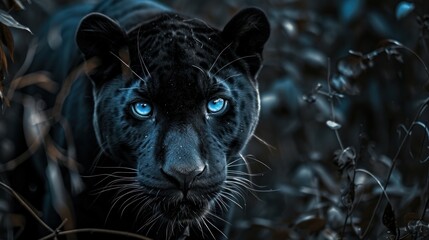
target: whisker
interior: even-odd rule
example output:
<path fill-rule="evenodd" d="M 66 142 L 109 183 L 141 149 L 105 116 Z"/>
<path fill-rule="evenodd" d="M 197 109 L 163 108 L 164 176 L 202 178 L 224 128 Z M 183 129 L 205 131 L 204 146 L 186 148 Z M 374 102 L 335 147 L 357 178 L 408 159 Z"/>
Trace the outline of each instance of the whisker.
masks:
<path fill-rule="evenodd" d="M 169 240 L 170 239 L 174 232 L 174 228 L 176 220 L 175 218 L 171 223 L 171 221 L 167 223 L 166 232 L 166 236 Z"/>
<path fill-rule="evenodd" d="M 230 180 L 230 182 L 234 182 L 246 184 L 244 185 L 249 186 L 253 186 L 259 188 L 264 188 L 268 186 L 263 186 L 259 185 L 248 179 L 243 177 L 237 176 L 229 176 L 228 175 L 227 180 Z"/>
<path fill-rule="evenodd" d="M 264 176 L 264 173 L 248 173 L 240 171 L 233 170 L 229 170 L 227 171 L 228 175 L 233 175 L 244 176 L 259 177 Z"/>
<path fill-rule="evenodd" d="M 92 166 L 91 164 L 90 171 L 88 172 L 93 173 L 99 162 L 104 152 L 104 148 L 108 143 L 107 141 L 101 144 L 100 145 L 100 149 L 97 155 L 94 160 Z"/>
<path fill-rule="evenodd" d="M 233 199 L 234 198 L 236 197 L 233 194 L 225 192 L 226 191 L 222 191 L 220 195 L 221 196 L 232 202 L 238 206 L 239 208 L 243 209 L 243 208 L 238 202 Z"/>
<path fill-rule="evenodd" d="M 123 175 L 117 175 L 114 173 L 99 173 L 101 174 L 86 175 L 82 175 L 82 178 L 97 178 L 102 177 L 107 178 L 111 177 L 112 178 L 122 178 L 122 177 L 126 179 L 135 179 L 135 177 L 127 177 Z M 136 173 L 126 172 L 117 172 L 120 174 L 134 174 Z"/>
<path fill-rule="evenodd" d="M 215 29 L 213 29 L 213 27 L 209 25 L 209 24 L 202 20 L 197 18 L 188 18 L 190 19 L 186 19 L 182 20 L 182 22 L 195 21 L 203 23 L 206 27 L 215 31 Z"/>
<path fill-rule="evenodd" d="M 144 194 L 143 192 L 139 192 L 136 196 L 133 197 L 134 200 L 133 200 L 126 205 L 123 209 L 124 212 L 125 210 L 136 202 L 142 201 L 144 198 Z M 133 209 L 135 209 L 134 207 Z"/>
<path fill-rule="evenodd" d="M 121 212 L 120 216 L 122 217 L 126 209 L 130 204 L 131 203 L 135 202 L 136 201 L 134 200 L 139 198 L 139 194 L 135 195 L 129 198 L 123 202 L 119 208 L 122 209 Z M 139 193 L 140 191 L 137 189 L 131 191 L 129 192 L 135 193 Z"/>
<path fill-rule="evenodd" d="M 241 57 L 234 60 L 226 64 L 219 69 L 213 76 L 216 76 L 217 74 L 218 73 L 226 67 L 234 63 L 235 62 L 240 61 L 240 60 L 252 57 L 258 57 L 255 53 L 254 55 L 250 55 Z"/>
<path fill-rule="evenodd" d="M 108 213 L 106 217 L 105 223 L 107 223 L 107 220 L 110 215 L 112 211 L 121 199 L 130 194 L 134 192 L 136 190 L 131 188 L 134 191 L 130 191 L 124 194 L 120 195 L 119 194 L 124 191 L 125 191 L 129 190 L 128 186 L 124 186 L 127 188 L 124 188 L 118 191 L 117 195 L 119 195 L 114 198 L 112 202 L 113 202 L 112 206 L 110 208 Z"/>
<path fill-rule="evenodd" d="M 136 178 L 127 178 L 129 179 L 121 178 L 117 178 L 110 181 L 110 182 L 105 185 L 105 187 L 108 187 L 118 185 L 122 185 L 128 187 L 138 188 L 140 186 L 138 182 L 134 179 Z"/>
<path fill-rule="evenodd" d="M 226 77 L 228 78 L 226 78 L 222 80 L 226 81 L 231 78 L 240 76 L 243 74 L 233 74 L 233 75 Z"/>
<path fill-rule="evenodd" d="M 100 166 L 96 168 L 99 169 L 116 169 L 114 170 L 120 169 L 134 171 L 132 172 L 137 172 L 137 169 L 128 167 L 116 166 L 112 167 L 104 166 Z"/>
<path fill-rule="evenodd" d="M 119 174 L 131 174 L 135 175 L 137 172 L 138 171 L 122 168 L 124 169 L 119 169 L 122 170 L 126 170 L 124 171 L 118 171 L 112 172 L 109 174 L 116 176 L 123 176 Z M 100 175 L 102 175 L 101 173 Z"/>
<path fill-rule="evenodd" d="M 191 66 L 197 69 L 203 73 L 203 75 L 207 75 L 207 73 L 200 67 L 196 65 L 193 65 Z"/>
<path fill-rule="evenodd" d="M 208 226 L 205 220 L 206 220 L 205 217 L 202 217 L 201 219 L 202 223 L 203 223 L 209 232 L 211 236 L 212 236 L 214 240 L 216 240 L 215 236 L 214 235 Z"/>
<path fill-rule="evenodd" d="M 229 165 L 227 166 L 232 168 L 235 167 L 248 166 L 244 163 L 240 163 L 240 164 Z"/>
<path fill-rule="evenodd" d="M 197 219 L 196 224 L 202 234 L 204 234 L 203 228 L 199 219 Z"/>
<path fill-rule="evenodd" d="M 140 51 L 140 45 L 139 47 L 140 39 L 140 33 L 141 27 L 140 27 L 137 34 L 137 49 L 140 63 L 141 67 L 144 67 L 144 72 L 146 76 L 146 72 L 148 74 L 149 78 L 152 78 L 150 73 L 144 61 Z"/>
<path fill-rule="evenodd" d="M 161 226 L 166 225 L 163 223 L 165 223 L 163 220 L 162 224 L 158 224 L 158 228 L 156 232 L 159 232 L 161 228 Z M 152 229 L 153 225 L 154 227 L 156 222 L 154 222 L 150 228 L 149 227 L 149 231 L 151 227 Z M 160 215 L 162 216 L 161 213 Z"/>
<path fill-rule="evenodd" d="M 211 66 L 208 71 L 209 75 L 211 71 L 217 62 L 218 60 L 225 50 L 229 48 L 232 44 L 232 42 L 230 43 L 220 52 Z M 217 73 L 213 74 L 216 75 L 216 74 Z"/>
<path fill-rule="evenodd" d="M 142 214 L 144 209 L 151 203 L 153 202 L 149 199 L 149 197 L 148 196 L 144 196 L 141 201 L 139 205 L 138 203 L 137 206 L 141 205 L 139 210 L 136 216 L 137 219 L 140 218 L 140 214 Z"/>
<path fill-rule="evenodd" d="M 243 161 L 246 165 L 245 164 L 248 173 L 251 174 L 252 172 L 250 166 L 247 161 L 245 157 L 240 153 L 239 155 Z"/>
<path fill-rule="evenodd" d="M 118 88 L 119 91 L 133 90 L 140 89 L 140 87 L 129 87 L 125 88 Z"/>
<path fill-rule="evenodd" d="M 276 150 L 276 148 L 264 140 L 258 136 L 254 134 L 253 133 L 253 137 L 260 142 L 266 146 L 270 149 L 272 150 Z"/>
<path fill-rule="evenodd" d="M 193 32 L 193 28 L 190 28 L 191 32 L 192 39 L 197 43 L 198 43 L 202 46 L 199 47 L 203 48 L 204 44 L 204 43 L 199 40 L 195 35 L 194 30 Z"/>
<path fill-rule="evenodd" d="M 108 192 L 122 188 L 123 188 L 123 187 L 122 183 L 121 185 L 115 185 L 107 187 L 105 187 L 91 191 L 91 195 L 99 195 L 103 193 Z"/>
<path fill-rule="evenodd" d="M 227 239 L 229 238 L 222 232 L 224 231 L 222 231 L 217 227 L 207 218 L 204 219 L 208 222 L 206 223 L 208 223 L 214 228 Z"/>
<path fill-rule="evenodd" d="M 161 217 L 163 216 L 160 214 L 155 214 L 157 215 L 152 215 L 148 220 L 138 231 L 140 231 L 146 227 L 149 227 L 147 231 L 147 233 L 149 233 L 151 228 L 152 228 L 154 224 L 152 223 L 154 223 Z"/>
<path fill-rule="evenodd" d="M 230 192 L 231 192 L 232 196 L 233 194 L 236 199 L 236 196 L 234 195 L 238 195 L 243 201 L 244 203 L 246 200 L 244 196 L 240 191 L 236 190 L 235 190 L 232 188 L 224 187 L 222 188 Z M 242 190 L 239 188 L 238 188 L 238 189 Z"/>
<path fill-rule="evenodd" d="M 130 184 L 126 183 L 123 183 L 119 182 L 114 184 L 112 183 L 106 186 L 96 189 L 93 190 L 94 193 L 92 193 L 93 195 L 102 194 L 102 193 L 114 190 L 123 189 L 133 189 L 138 187 L 139 186 Z"/>
<path fill-rule="evenodd" d="M 255 157 L 251 155 L 247 155 L 246 158 L 247 159 L 251 160 L 263 166 L 269 170 L 272 171 L 271 167 L 270 167 L 265 163 L 259 160 Z"/>
<path fill-rule="evenodd" d="M 105 220 L 105 224 L 106 224 L 111 213 L 111 212 L 113 209 L 116 203 L 116 201 L 115 201 L 110 208 L 106 216 Z"/>
<path fill-rule="evenodd" d="M 111 186 L 115 184 L 129 185 L 136 186 L 137 184 L 136 180 L 134 179 L 136 178 L 130 178 L 132 177 L 127 178 L 121 177 L 123 178 L 117 178 L 113 180 L 112 180 L 107 184 L 105 185 L 106 187 Z"/>
<path fill-rule="evenodd" d="M 241 158 L 241 157 L 234 160 L 227 164 L 227 167 L 231 166 L 230 165 L 242 160 Z"/>
<path fill-rule="evenodd" d="M 219 197 L 214 199 L 215 204 L 217 204 L 218 205 L 220 210 L 223 212 L 228 212 L 229 208 L 229 207 L 226 203 L 222 198 L 223 197 Z"/>
<path fill-rule="evenodd" d="M 243 187 L 254 195 L 253 193 L 256 192 L 263 193 L 267 193 L 278 192 L 278 190 L 270 189 L 263 189 L 267 187 L 265 186 L 261 186 L 257 185 L 254 183 L 248 183 L 237 181 L 229 181 L 225 184 L 228 185 L 230 187 L 232 187 L 234 185 L 238 185 L 242 187 Z"/>
<path fill-rule="evenodd" d="M 128 64 L 124 62 L 121 58 L 111 51 L 109 52 L 115 57 L 125 66 L 138 78 L 142 81 L 144 82 L 146 81 L 133 70 L 131 68 Z"/>

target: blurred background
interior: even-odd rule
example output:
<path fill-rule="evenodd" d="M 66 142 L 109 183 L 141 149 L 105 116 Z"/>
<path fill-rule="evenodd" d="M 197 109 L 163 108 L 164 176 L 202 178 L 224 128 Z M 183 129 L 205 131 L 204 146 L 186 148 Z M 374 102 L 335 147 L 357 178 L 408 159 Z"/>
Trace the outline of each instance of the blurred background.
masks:
<path fill-rule="evenodd" d="M 427 67 L 428 62 L 429 2 L 422 0 L 395 1 L 347 0 L 210 0 L 202 1 L 180 0 L 161 0 L 167 5 L 180 12 L 203 19 L 220 29 L 236 11 L 247 6 L 257 6 L 265 11 L 271 23 L 272 33 L 264 52 L 265 65 L 259 76 L 262 110 L 258 128 L 245 153 L 252 171 L 255 191 L 249 191 L 246 200 L 241 200 L 243 208 L 236 211 L 230 239 L 429 239 L 428 193 L 429 185 L 428 105 L 429 73 Z M 9 13 L 35 34 L 50 15 L 67 5 L 78 1 L 31 0 L 22 2 L 25 9 Z M 9 63 L 6 85 L 22 64 L 33 36 L 23 29 L 12 29 L 15 46 L 15 61 Z M 2 129 L 7 128 L 6 122 L 0 120 L 0 146 L 4 153 L 15 147 L 10 140 L 2 139 Z"/>

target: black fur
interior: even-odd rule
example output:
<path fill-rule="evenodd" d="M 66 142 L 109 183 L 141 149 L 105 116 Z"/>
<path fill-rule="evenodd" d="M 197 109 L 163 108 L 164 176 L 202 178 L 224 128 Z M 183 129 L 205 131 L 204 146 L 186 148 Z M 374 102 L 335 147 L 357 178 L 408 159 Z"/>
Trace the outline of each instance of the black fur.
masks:
<path fill-rule="evenodd" d="M 226 213 L 242 184 L 233 179 L 238 176 L 229 171 L 237 168 L 227 165 L 240 158 L 240 154 L 256 127 L 259 113 L 259 100 L 256 77 L 261 65 L 263 47 L 269 36 L 269 24 L 263 12 L 255 8 L 248 8 L 237 14 L 222 31 L 210 27 L 203 21 L 183 16 L 151 2 L 134 0 L 120 1 L 103 1 L 98 5 L 85 5 L 66 10 L 53 20 L 61 20 L 61 14 L 69 19 L 64 30 L 62 45 L 56 49 L 51 49 L 42 43 L 31 71 L 43 70 L 51 72 L 54 80 L 60 82 L 85 60 L 95 66 L 91 71 L 75 80 L 61 112 L 70 124 L 76 149 L 76 157 L 86 189 L 78 194 L 69 193 L 73 202 L 72 225 L 77 228 L 105 228 L 136 232 L 157 239 L 176 239 L 182 234 L 186 227 L 190 226 L 190 239 L 222 239 L 225 223 L 218 218 L 227 219 Z M 61 220 L 51 204 L 56 201 L 46 184 L 46 193 L 41 196 L 45 201 L 44 218 L 55 227 Z M 133 103 L 144 100 L 152 105 L 153 111 L 148 117 L 136 118 L 132 112 Z M 220 113 L 209 113 L 206 104 L 217 97 L 227 100 L 227 107 Z M 67 148 L 63 130 L 59 127 L 52 132 L 57 145 Z M 42 178 L 46 164 L 46 156 L 42 151 L 36 157 Z M 79 239 L 107 239 L 105 235 L 79 235 Z M 49 106 L 53 105 L 52 99 L 45 98 Z M 76 40 L 70 36 L 70 32 L 76 32 Z M 69 188 L 73 188 L 73 182 L 68 182 Z M 56 60 L 37 61 L 44 58 Z M 62 23 L 51 22 L 49 26 Z"/>

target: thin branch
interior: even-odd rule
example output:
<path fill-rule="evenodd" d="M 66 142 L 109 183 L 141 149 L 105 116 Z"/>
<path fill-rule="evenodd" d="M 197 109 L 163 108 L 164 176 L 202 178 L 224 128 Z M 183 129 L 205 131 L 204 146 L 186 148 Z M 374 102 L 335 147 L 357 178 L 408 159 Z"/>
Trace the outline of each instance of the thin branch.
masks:
<path fill-rule="evenodd" d="M 386 180 L 385 179 L 384 189 L 387 189 L 387 187 L 394 169 L 396 165 L 398 157 L 404 146 L 412 130 L 413 129 L 409 128 L 403 138 L 392 160 L 392 164 L 389 170 Z M 372 226 L 372 223 L 375 217 L 375 215 L 379 206 L 380 205 L 384 195 L 380 195 L 369 222 L 368 221 L 367 227 L 361 237 L 362 238 L 364 238 L 368 233 Z M 420 108 L 418 112 L 414 118 L 413 123 L 417 122 L 418 118 L 421 116 L 428 106 L 429 102 L 429 98 L 427 98 L 424 103 L 420 106 Z"/>
<path fill-rule="evenodd" d="M 57 236 L 62 236 L 80 233 L 102 233 L 115 235 L 122 236 L 131 237 L 137 239 L 148 240 L 152 240 L 152 239 L 138 234 L 121 231 L 104 229 L 90 228 L 84 228 L 80 229 L 76 229 L 57 232 L 52 233 L 44 237 L 39 239 L 40 240 L 46 240 L 54 238 Z"/>
<path fill-rule="evenodd" d="M 6 190 L 17 199 L 20 204 L 38 221 L 41 225 L 54 234 L 55 234 L 55 230 L 54 230 L 45 223 L 38 215 L 33 209 L 30 205 L 28 205 L 24 199 L 16 192 L 9 186 L 4 183 L 0 181 L 0 187 L 1 187 Z"/>
<path fill-rule="evenodd" d="M 335 114 L 334 103 L 333 104 L 334 99 L 332 94 L 330 78 L 331 78 L 331 72 L 330 74 L 331 68 L 331 62 L 329 58 L 328 59 L 327 79 L 328 91 L 330 98 L 329 97 L 330 105 L 330 109 L 331 113 L 332 121 L 336 122 L 336 118 Z M 332 130 L 335 132 L 336 138 L 340 146 L 341 150 L 345 151 L 344 150 L 344 147 L 337 128 Z"/>

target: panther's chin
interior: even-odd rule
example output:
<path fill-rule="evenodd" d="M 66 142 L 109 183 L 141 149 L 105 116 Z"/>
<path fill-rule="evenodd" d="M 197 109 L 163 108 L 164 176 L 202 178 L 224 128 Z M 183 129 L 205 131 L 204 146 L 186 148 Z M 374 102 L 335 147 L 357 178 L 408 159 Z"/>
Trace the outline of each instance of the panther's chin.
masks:
<path fill-rule="evenodd" d="M 191 199 L 186 199 L 177 200 L 169 201 L 165 201 L 162 203 L 160 205 L 159 211 L 164 217 L 170 221 L 173 221 L 179 223 L 191 222 L 203 217 L 210 211 L 211 207 L 210 201 L 205 199 Z"/>

